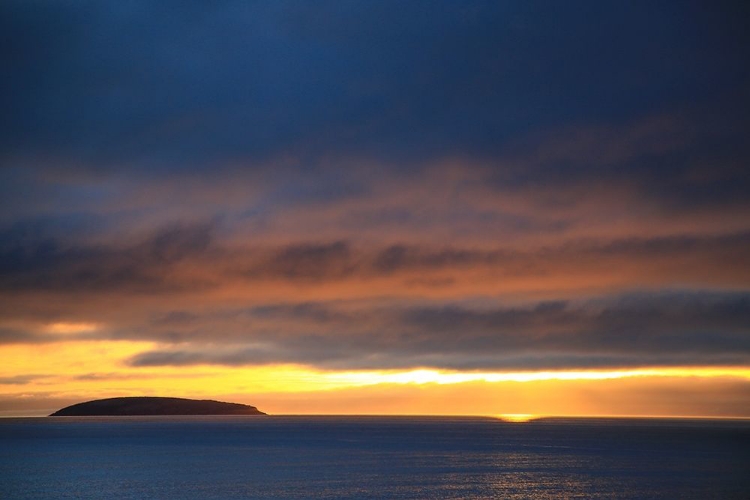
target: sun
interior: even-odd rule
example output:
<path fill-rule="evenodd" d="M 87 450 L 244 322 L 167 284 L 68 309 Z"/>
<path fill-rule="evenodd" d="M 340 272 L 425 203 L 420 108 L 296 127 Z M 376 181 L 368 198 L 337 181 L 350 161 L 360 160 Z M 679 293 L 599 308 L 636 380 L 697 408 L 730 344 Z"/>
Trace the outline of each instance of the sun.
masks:
<path fill-rule="evenodd" d="M 521 423 L 528 422 L 540 418 L 540 415 L 528 414 L 501 414 L 497 416 L 497 418 L 506 422 Z"/>

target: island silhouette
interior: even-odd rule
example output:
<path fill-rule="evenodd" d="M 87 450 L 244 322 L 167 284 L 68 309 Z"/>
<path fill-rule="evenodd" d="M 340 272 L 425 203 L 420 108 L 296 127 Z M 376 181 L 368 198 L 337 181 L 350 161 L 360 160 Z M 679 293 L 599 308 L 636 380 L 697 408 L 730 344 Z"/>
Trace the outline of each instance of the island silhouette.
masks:
<path fill-rule="evenodd" d="M 90 401 L 72 405 L 61 409 L 51 414 L 50 416 L 133 416 L 156 415 L 266 415 L 253 406 L 236 403 L 223 402 L 212 400 L 198 400 L 182 398 L 164 397 L 117 397 Z"/>

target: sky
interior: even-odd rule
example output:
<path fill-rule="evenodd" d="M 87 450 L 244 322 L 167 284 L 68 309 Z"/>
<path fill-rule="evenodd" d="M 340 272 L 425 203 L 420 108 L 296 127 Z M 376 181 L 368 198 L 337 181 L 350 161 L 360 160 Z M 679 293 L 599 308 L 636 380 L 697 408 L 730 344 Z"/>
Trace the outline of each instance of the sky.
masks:
<path fill-rule="evenodd" d="M 193 2 L 8 0 L 0 3 L 0 106 L 0 415 L 43 415 L 71 403 L 106 397 L 152 395 L 216 399 L 248 403 L 273 414 L 629 415 L 750 417 L 750 29 L 750 10 L 744 2 L 349 1 Z"/>

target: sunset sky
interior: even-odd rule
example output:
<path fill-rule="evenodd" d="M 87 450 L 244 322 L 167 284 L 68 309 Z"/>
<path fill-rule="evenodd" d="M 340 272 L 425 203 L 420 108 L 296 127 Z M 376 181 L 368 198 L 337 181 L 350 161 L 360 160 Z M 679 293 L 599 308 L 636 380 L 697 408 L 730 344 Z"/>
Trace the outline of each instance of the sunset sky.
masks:
<path fill-rule="evenodd" d="M 105 397 L 151 395 L 217 399 L 247 403 L 271 414 L 465 414 L 750 416 L 750 11 L 744 2 L 327 1 L 193 2 L 5 0 L 0 5 L 3 77 L 0 86 L 0 416 L 45 414 L 68 404 Z"/>

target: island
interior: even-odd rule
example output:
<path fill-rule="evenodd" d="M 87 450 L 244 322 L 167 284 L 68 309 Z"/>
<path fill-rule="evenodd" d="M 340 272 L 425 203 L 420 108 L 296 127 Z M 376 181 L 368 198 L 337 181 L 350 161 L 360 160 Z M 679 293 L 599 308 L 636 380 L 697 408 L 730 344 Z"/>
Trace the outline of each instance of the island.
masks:
<path fill-rule="evenodd" d="M 163 415 L 266 415 L 254 406 L 210 400 L 197 400 L 181 398 L 163 397 L 118 397 L 112 398 L 95 400 L 76 404 L 63 408 L 51 414 L 50 416 L 130 416 Z"/>

